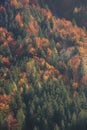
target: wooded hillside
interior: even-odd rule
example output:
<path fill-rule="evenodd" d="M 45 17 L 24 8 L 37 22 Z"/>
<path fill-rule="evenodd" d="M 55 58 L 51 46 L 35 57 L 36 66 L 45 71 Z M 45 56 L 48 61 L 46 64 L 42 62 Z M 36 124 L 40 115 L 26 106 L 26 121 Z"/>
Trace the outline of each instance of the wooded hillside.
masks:
<path fill-rule="evenodd" d="M 87 26 L 86 17 L 87 9 L 86 4 L 86 0 L 82 1 L 83 0 L 54 0 L 54 2 L 51 0 L 1 0 L 0 3 L 0 130 L 63 130 L 87 130 L 87 32 L 86 30 Z"/>

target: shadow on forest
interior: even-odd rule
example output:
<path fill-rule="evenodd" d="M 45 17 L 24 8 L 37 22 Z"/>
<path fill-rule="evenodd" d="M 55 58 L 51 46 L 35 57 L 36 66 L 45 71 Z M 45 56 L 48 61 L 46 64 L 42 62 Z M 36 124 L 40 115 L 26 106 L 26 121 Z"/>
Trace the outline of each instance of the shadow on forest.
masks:
<path fill-rule="evenodd" d="M 69 1 L 67 0 L 54 0 L 56 1 L 51 0 L 47 0 L 45 1 L 48 6 L 51 10 L 54 15 L 54 16 L 62 18 L 65 18 L 70 20 L 71 19 L 73 14 L 73 10 L 76 4 L 77 4 L 76 0 L 72 0 L 74 1 L 70 0 Z M 53 5 L 52 3 L 53 1 Z M 68 1 L 68 2 L 67 3 L 67 1 Z"/>

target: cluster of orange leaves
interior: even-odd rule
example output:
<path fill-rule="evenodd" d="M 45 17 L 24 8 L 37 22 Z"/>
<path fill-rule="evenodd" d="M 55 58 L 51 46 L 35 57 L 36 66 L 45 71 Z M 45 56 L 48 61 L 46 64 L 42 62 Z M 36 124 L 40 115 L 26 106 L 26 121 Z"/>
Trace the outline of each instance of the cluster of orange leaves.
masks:
<path fill-rule="evenodd" d="M 40 48 L 44 47 L 46 48 L 50 46 L 50 43 L 48 39 L 46 38 L 44 38 L 36 37 L 36 44 L 39 49 L 42 49 Z"/>
<path fill-rule="evenodd" d="M 6 37 L 8 33 L 8 32 L 5 28 L 1 27 L 0 28 L 0 40 L 4 40 Z"/>
<path fill-rule="evenodd" d="M 50 10 L 47 10 L 43 8 L 41 8 L 41 12 L 43 16 L 44 16 L 47 21 L 52 17 L 52 14 Z"/>
<path fill-rule="evenodd" d="M 33 73 L 32 74 L 32 75 L 34 78 L 37 74 L 39 78 L 39 80 L 43 80 L 42 79 L 46 81 L 47 80 L 52 76 L 53 76 L 55 80 L 57 75 L 58 78 L 59 72 L 56 68 L 55 70 L 55 67 L 51 65 L 43 58 L 34 57 L 31 61 L 27 62 L 27 72 Z M 37 73 L 36 65 L 38 65 L 40 68 Z"/>
<path fill-rule="evenodd" d="M 79 42 L 81 44 L 83 43 L 81 42 L 82 38 L 86 39 L 87 35 L 85 31 L 83 31 L 83 29 L 76 27 L 78 26 L 73 26 L 71 22 L 67 20 L 63 19 L 59 19 L 55 20 L 55 18 L 52 18 L 53 26 L 54 24 L 53 30 L 56 31 L 61 38 L 62 40 L 66 40 L 68 37 L 72 42 L 76 42 L 79 46 Z"/>
<path fill-rule="evenodd" d="M 18 128 L 18 124 L 17 119 L 15 119 L 12 113 L 9 113 L 8 117 L 7 115 L 7 119 L 8 129 L 11 130 L 9 129 L 14 129 Z"/>
<path fill-rule="evenodd" d="M 45 80 L 45 81 L 49 79 L 50 77 L 54 80 L 58 80 L 57 79 L 59 75 L 59 71 L 58 70 L 54 68 L 55 67 L 46 62 L 46 69 L 43 73 L 43 80 Z"/>
<path fill-rule="evenodd" d="M 34 55 L 36 55 L 36 49 L 33 47 L 32 46 L 29 50 L 29 54 Z"/>
<path fill-rule="evenodd" d="M 72 86 L 74 87 L 72 88 L 77 88 L 78 86 L 78 82 L 73 82 Z"/>
<path fill-rule="evenodd" d="M 5 95 L 0 95 L 0 111 L 5 112 L 9 112 L 10 107 L 9 106 L 11 100 L 11 96 L 9 95 L 7 95 L 3 94 Z"/>
<path fill-rule="evenodd" d="M 11 6 L 16 8 L 20 8 L 24 6 L 25 4 L 29 4 L 29 1 L 31 0 L 19 0 L 21 1 L 17 0 L 11 0 L 10 3 Z"/>
<path fill-rule="evenodd" d="M 40 8 L 40 13 L 43 15 L 46 20 L 46 21 L 51 20 L 53 25 L 53 27 L 50 31 L 49 33 L 52 34 L 56 32 L 57 32 L 58 36 L 63 40 L 61 41 L 66 41 L 68 37 L 72 42 L 76 42 L 80 47 L 83 43 L 82 40 L 82 38 L 86 39 L 87 35 L 82 29 L 77 27 L 78 26 L 73 26 L 71 22 L 67 20 L 63 19 L 56 19 L 49 10 L 42 8 L 41 10 Z M 52 55 L 52 50 L 50 48 L 50 43 L 49 39 L 45 38 L 40 38 L 38 35 L 39 27 L 38 23 L 32 15 L 30 16 L 30 20 L 28 24 L 27 26 L 26 24 L 26 30 L 29 34 L 30 35 L 34 34 L 36 36 L 35 41 L 37 48 L 41 50 L 44 48 L 47 50 L 47 57 L 51 57 Z M 12 50 L 15 50 L 14 54 L 15 53 L 17 55 L 21 55 L 21 54 L 23 51 L 23 47 L 21 44 L 17 49 L 16 47 L 16 43 L 13 39 L 11 35 L 8 35 L 7 37 L 8 32 L 7 30 L 1 27 L 0 28 L 0 39 L 5 41 L 3 43 L 3 47 L 9 45 Z M 51 75 L 59 75 L 59 74 L 58 70 L 57 70 L 44 59 L 42 58 L 37 58 L 38 60 L 38 64 L 39 64 L 41 68 L 45 68 L 47 70 L 43 71 L 41 69 L 41 73 L 39 72 L 43 77 L 44 80 L 48 80 Z M 69 62 L 72 66 L 73 72 L 75 72 L 77 70 L 80 63 L 80 57 L 78 56 L 71 58 Z M 21 7 L 23 3 L 28 4 L 29 2 L 29 0 L 19 0 L 21 1 L 15 0 L 11 0 L 11 5 L 17 8 Z M 21 28 L 22 26 L 23 28 L 23 16 L 19 13 L 15 16 L 16 23 L 17 21 Z M 28 69 L 31 73 L 35 66 L 35 61 L 32 61 L 27 63 L 27 71 Z M 23 84 L 27 83 L 27 82 L 26 78 L 22 77 L 21 77 L 18 83 L 18 84 L 21 88 Z M 34 48 L 31 44 L 31 47 L 29 47 L 29 53 L 33 55 L 36 55 L 37 53 L 36 48 Z M 5 64 L 10 64 L 10 59 L 7 57 L 2 57 L 2 63 Z M 60 46 L 61 48 L 61 43 L 58 42 L 56 45 L 56 49 L 55 47 L 54 51 L 56 55 L 58 53 L 57 50 Z M 73 86 L 76 86 L 75 82 Z M 81 51 L 83 51 L 85 50 L 81 50 L 81 47 L 80 50 Z M 62 77 L 62 75 L 59 76 Z M 22 93 L 22 88 L 21 91 Z M 2 8 L 1 9 L 2 11 Z"/>
<path fill-rule="evenodd" d="M 31 34 L 37 35 L 39 30 L 39 26 L 37 21 L 36 21 L 32 15 L 30 17 L 30 21 L 28 26 L 27 27 L 27 32 Z"/>
<path fill-rule="evenodd" d="M 29 89 L 29 86 L 28 81 L 26 75 L 27 77 L 27 73 L 26 72 L 22 72 L 20 75 L 20 78 L 18 82 L 19 89 L 21 94 L 23 93 L 24 89 L 23 90 L 23 85 L 26 85 L 26 89 Z"/>
<path fill-rule="evenodd" d="M 22 15 L 19 13 L 18 13 L 15 18 L 15 19 L 18 23 L 20 27 L 23 27 Z"/>
<path fill-rule="evenodd" d="M 50 57 L 51 57 L 52 53 L 52 50 L 49 48 L 47 48 L 47 56 Z"/>
<path fill-rule="evenodd" d="M 6 48 L 15 49 L 14 47 L 16 46 L 16 43 L 15 43 L 11 33 L 9 32 L 4 28 L 0 27 L 0 40 L 2 43 L 1 45 L 0 43 L 0 47 L 2 47 L 4 51 L 4 48 L 6 51 Z M 2 53 L 1 57 L 1 61 L 3 64 L 4 65 L 10 65 L 10 58 L 8 56 L 4 56 Z"/>
<path fill-rule="evenodd" d="M 3 11 L 5 11 L 5 8 L 4 7 L 0 5 L 0 12 Z"/>
<path fill-rule="evenodd" d="M 11 33 L 9 32 L 5 29 L 1 27 L 0 28 L 0 39 L 2 42 L 1 46 L 4 48 L 9 47 L 13 52 L 14 50 L 14 54 L 18 56 L 19 55 L 21 55 L 24 51 L 23 46 L 21 43 L 20 46 L 17 47 L 17 43 L 14 39 Z M 16 19 L 17 23 L 18 21 L 21 27 L 23 26 L 21 19 L 22 16 L 18 13 L 16 16 L 15 21 Z M 2 56 L 2 63 L 5 64 L 10 64 L 10 61 L 9 57 L 6 57 Z"/>
<path fill-rule="evenodd" d="M 2 47 L 3 46 L 7 46 L 8 44 L 9 43 L 13 41 L 13 38 L 10 32 L 8 32 L 5 28 L 1 27 L 0 28 L 0 40 L 3 41 Z"/>
<path fill-rule="evenodd" d="M 10 62 L 10 61 L 8 57 L 2 57 L 2 63 L 4 64 L 8 64 L 9 66 Z"/>

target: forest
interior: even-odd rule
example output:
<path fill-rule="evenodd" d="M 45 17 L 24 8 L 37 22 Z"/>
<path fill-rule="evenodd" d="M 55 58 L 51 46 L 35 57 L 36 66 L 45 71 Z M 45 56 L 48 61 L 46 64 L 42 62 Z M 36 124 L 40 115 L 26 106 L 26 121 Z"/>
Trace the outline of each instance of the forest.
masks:
<path fill-rule="evenodd" d="M 87 1 L 85 0 L 49 0 L 0 0 L 0 130 L 87 130 Z"/>

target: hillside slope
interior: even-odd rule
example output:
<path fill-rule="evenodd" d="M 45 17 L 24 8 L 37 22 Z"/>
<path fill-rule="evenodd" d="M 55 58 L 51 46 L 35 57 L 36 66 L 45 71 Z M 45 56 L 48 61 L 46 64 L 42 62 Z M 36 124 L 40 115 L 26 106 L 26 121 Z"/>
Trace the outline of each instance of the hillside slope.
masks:
<path fill-rule="evenodd" d="M 87 44 L 87 32 L 70 21 L 65 19 L 65 15 L 68 16 L 67 12 L 63 15 L 61 19 L 55 15 L 55 11 L 53 11 L 55 3 L 52 6 L 51 1 L 47 1 L 33 0 L 11 0 L 5 1 L 5 0 L 0 2 L 0 130 L 7 130 L 11 129 L 24 130 L 69 130 L 73 130 L 82 129 L 84 125 L 84 130 L 86 130 L 87 126 L 87 121 L 86 123 L 87 115 L 87 86 L 86 88 L 87 80 L 87 72 L 86 74 L 87 66 L 87 60 L 86 56 Z M 69 4 L 67 1 L 67 5 L 71 4 L 71 0 Z M 60 4 L 61 8 L 63 6 L 61 2 Z M 56 14 L 60 16 L 60 13 Z"/>

